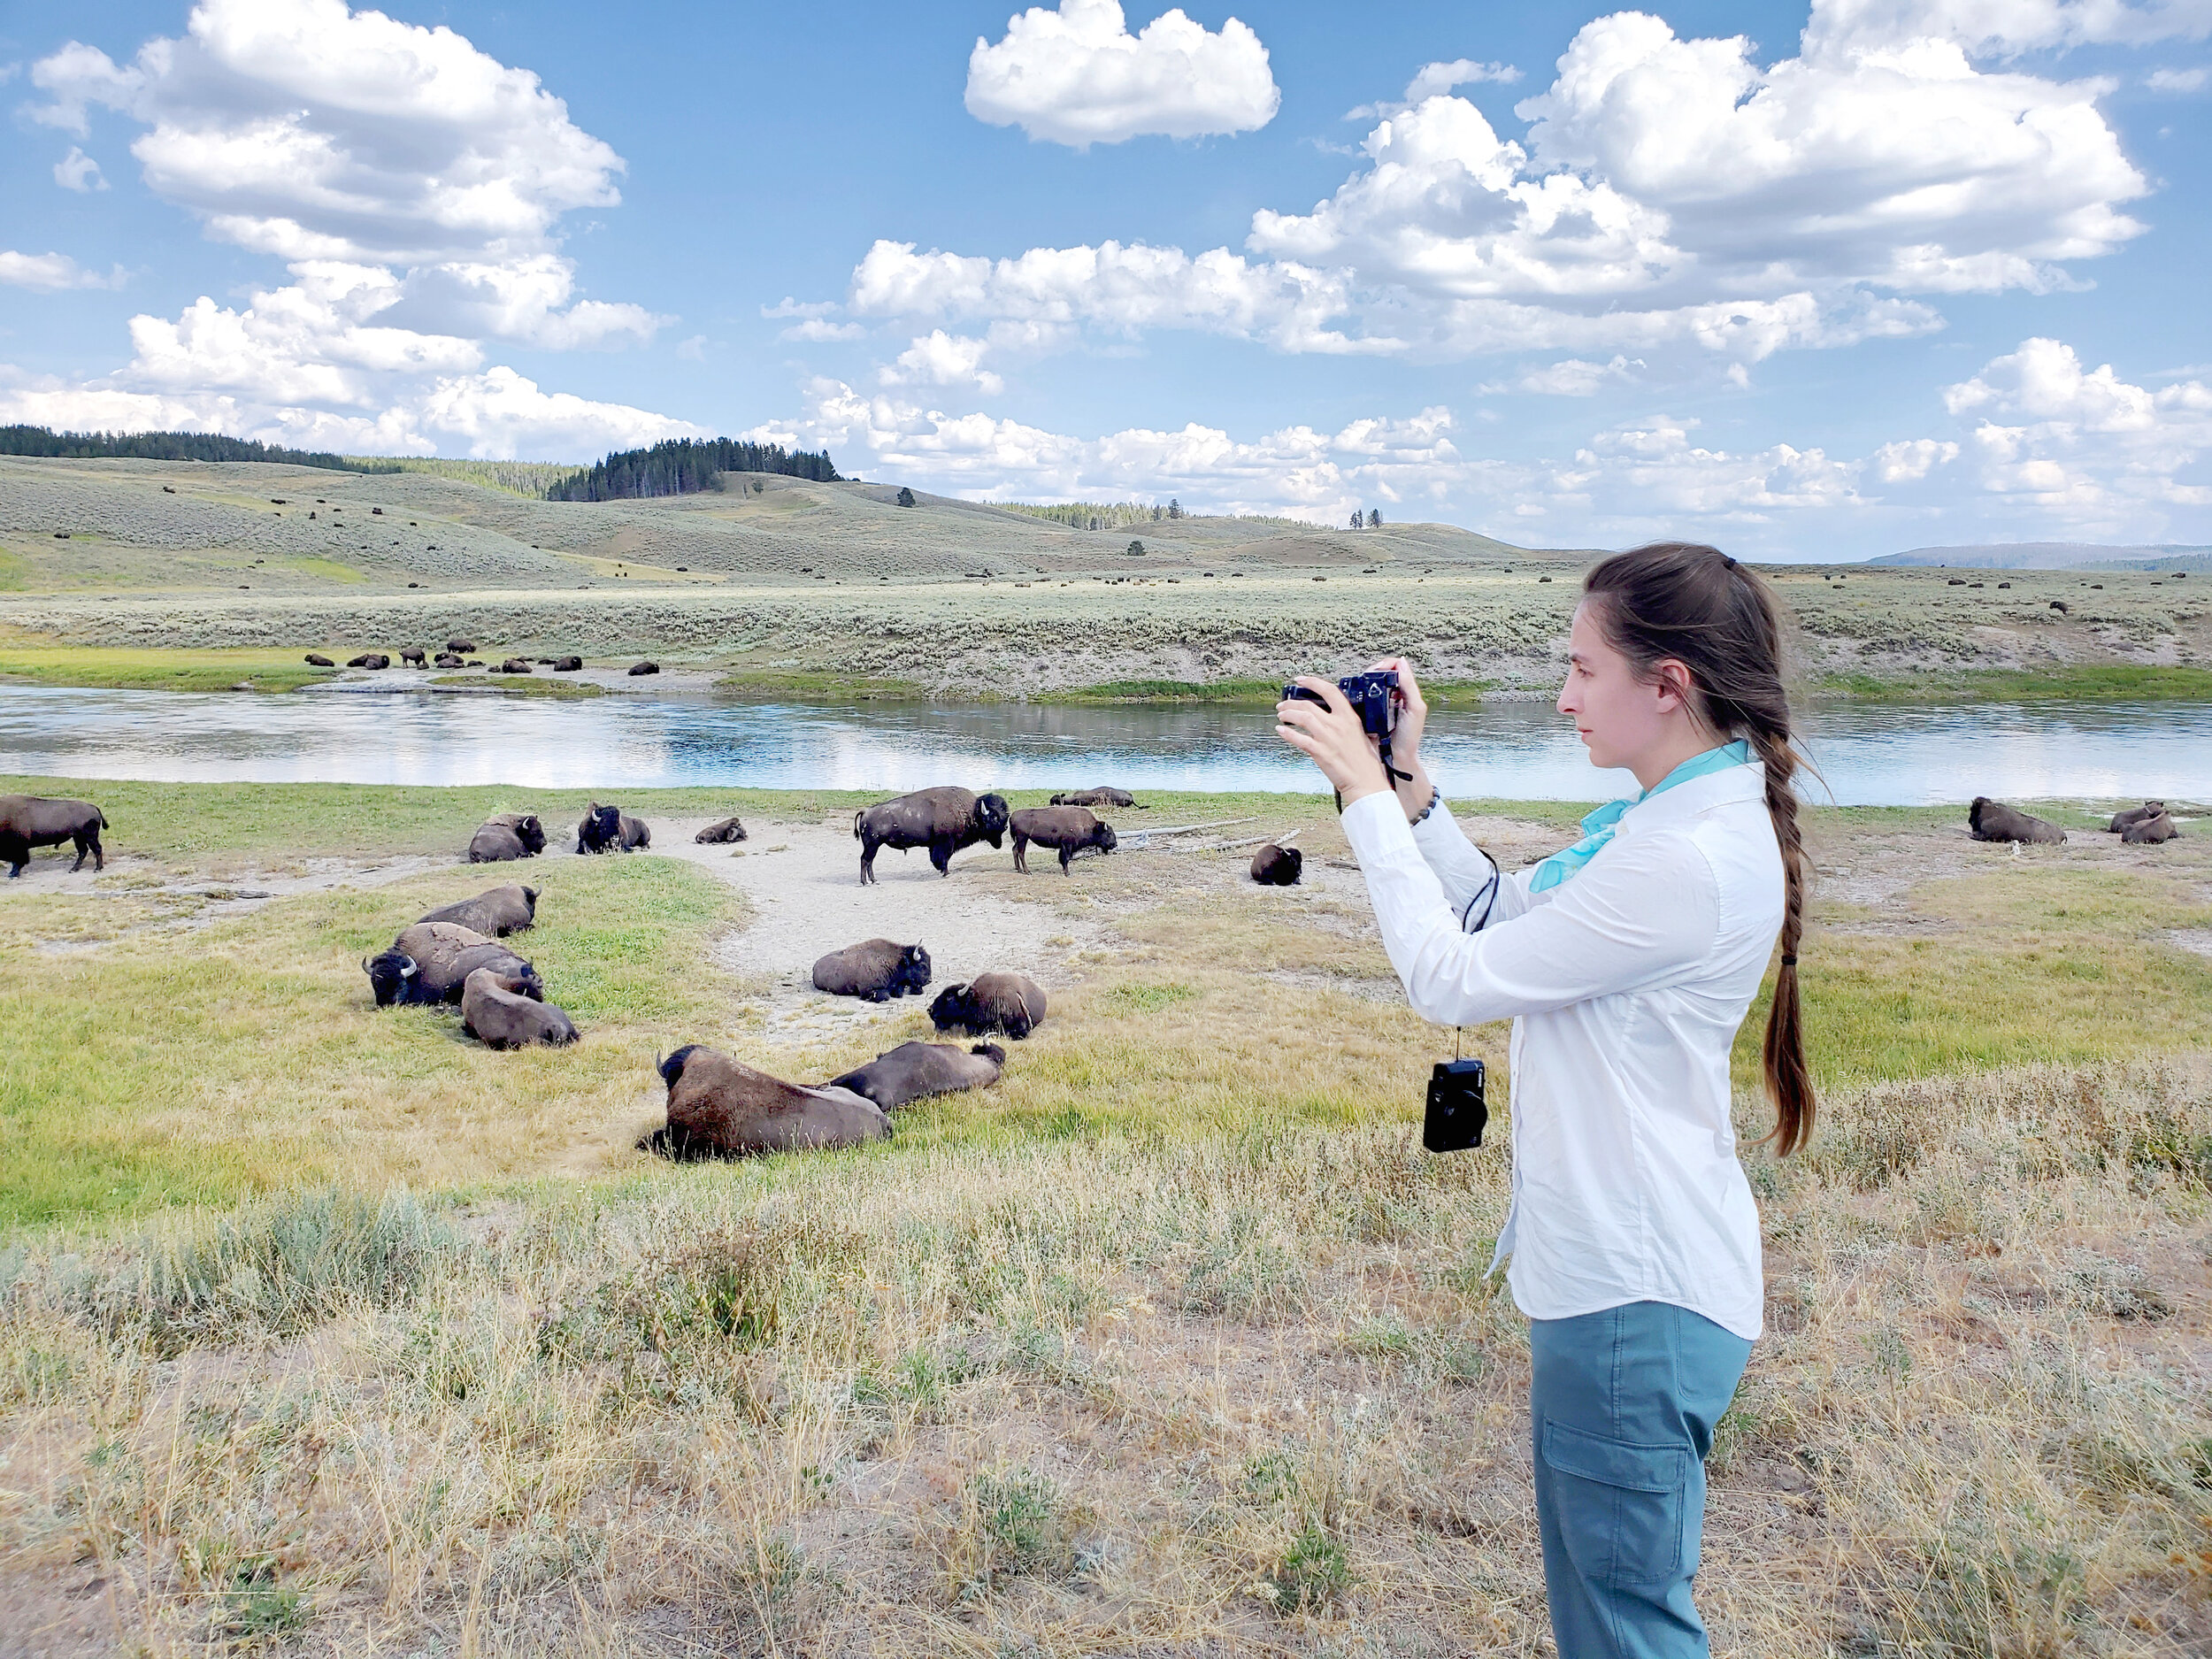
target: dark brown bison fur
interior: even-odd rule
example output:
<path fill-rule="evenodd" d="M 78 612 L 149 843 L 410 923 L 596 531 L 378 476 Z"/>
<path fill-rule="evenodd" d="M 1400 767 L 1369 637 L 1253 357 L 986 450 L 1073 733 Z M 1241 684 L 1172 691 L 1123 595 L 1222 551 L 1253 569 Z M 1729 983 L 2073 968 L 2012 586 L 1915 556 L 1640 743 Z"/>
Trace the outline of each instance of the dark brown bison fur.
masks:
<path fill-rule="evenodd" d="M 347 666 L 373 670 L 383 670 L 389 666 L 390 657 L 383 653 L 364 653 L 348 660 Z"/>
<path fill-rule="evenodd" d="M 76 799 L 12 795 L 0 796 L 0 861 L 10 864 L 10 878 L 19 877 L 33 848 L 73 841 L 78 855 L 71 871 L 81 870 L 88 852 L 94 858 L 96 872 L 104 869 L 104 860 L 99 831 L 110 826 L 96 804 Z"/>
<path fill-rule="evenodd" d="M 579 826 L 577 852 L 580 854 L 615 851 L 627 852 L 649 846 L 649 828 L 641 821 L 620 811 L 618 807 L 592 803 Z"/>
<path fill-rule="evenodd" d="M 655 675 L 660 672 L 659 664 L 648 659 L 633 664 L 626 672 L 630 677 Z"/>
<path fill-rule="evenodd" d="M 512 861 L 540 855 L 547 843 L 541 823 L 535 814 L 499 814 L 487 820 L 473 835 L 468 852 L 468 863 L 481 863 Z"/>
<path fill-rule="evenodd" d="M 2128 844 L 2159 844 L 2178 837 L 2181 833 L 2172 818 L 2162 811 L 2154 817 L 2140 819 L 2128 826 L 2122 833 L 2122 841 Z"/>
<path fill-rule="evenodd" d="M 456 638 L 448 640 L 445 649 L 449 652 L 464 655 L 475 652 L 480 648 L 474 641 L 463 638 Z"/>
<path fill-rule="evenodd" d="M 499 887 L 434 910 L 419 918 L 420 922 L 448 922 L 464 926 L 488 938 L 502 938 L 533 927 L 538 889 L 512 884 Z"/>
<path fill-rule="evenodd" d="M 1250 878 L 1260 884 L 1286 887 L 1299 883 L 1302 869 L 1302 854 L 1299 849 L 1270 843 L 1258 849 L 1250 864 Z"/>
<path fill-rule="evenodd" d="M 363 962 L 379 1006 L 458 1002 L 468 975 L 479 968 L 489 968 L 518 979 L 526 995 L 541 996 L 541 985 L 534 967 L 502 943 L 454 923 L 418 923 L 401 932 L 388 949 Z"/>
<path fill-rule="evenodd" d="M 894 1111 L 918 1098 L 995 1084 L 1002 1071 L 1006 1052 L 995 1044 L 978 1044 L 964 1054 L 956 1046 L 908 1041 L 879 1056 L 867 1064 L 835 1079 L 824 1087 L 845 1088 L 871 1099 L 886 1112 Z"/>
<path fill-rule="evenodd" d="M 963 788 L 941 787 L 913 792 L 863 810 L 855 816 L 854 834 L 862 843 L 861 881 L 864 886 L 874 881 L 873 863 L 877 851 L 885 845 L 902 850 L 927 847 L 932 864 L 941 876 L 949 874 L 949 859 L 956 851 L 983 840 L 998 849 L 1009 825 L 1010 810 L 1003 797 L 991 793 L 979 796 Z"/>
<path fill-rule="evenodd" d="M 530 674 L 533 671 L 532 664 L 525 658 L 511 657 L 503 660 L 495 672 L 506 674 Z"/>
<path fill-rule="evenodd" d="M 2124 810 L 2113 815 L 2108 826 L 2108 833 L 2121 833 L 2132 825 L 2165 814 L 2168 810 L 2163 801 L 2147 801 L 2141 806 Z"/>
<path fill-rule="evenodd" d="M 449 652 L 439 652 L 434 659 L 434 665 L 442 668 L 459 668 L 466 666 L 466 660 L 462 656 Z"/>
<path fill-rule="evenodd" d="M 739 818 L 731 817 L 705 826 L 695 833 L 695 841 L 698 844 L 717 844 L 739 842 L 748 839 L 748 833 Z"/>
<path fill-rule="evenodd" d="M 520 977 L 504 974 L 490 967 L 479 967 L 466 975 L 460 1001 L 465 1033 L 490 1048 L 505 1051 L 534 1045 L 565 1046 L 578 1041 L 577 1028 L 563 1009 L 532 997 Z"/>
<path fill-rule="evenodd" d="M 1051 796 L 1051 805 L 1062 806 L 1097 807 L 1101 806 L 1133 807 L 1137 804 L 1133 795 L 1118 787 L 1102 786 L 1081 790 L 1060 793 Z"/>
<path fill-rule="evenodd" d="M 822 956 L 812 966 L 812 982 L 817 989 L 833 995 L 851 995 L 875 1002 L 910 994 L 919 995 L 930 982 L 931 968 L 930 956 L 921 944 L 902 945 L 888 939 L 873 939 Z"/>
<path fill-rule="evenodd" d="M 951 986 L 941 992 L 929 1010 L 932 1021 L 939 1031 L 961 1028 L 974 1035 L 999 1031 L 1016 1041 L 1024 1040 L 1047 1016 L 1047 999 L 1042 988 L 1026 976 L 1005 971 L 980 974 L 970 984 Z"/>
<path fill-rule="evenodd" d="M 308 665 L 327 668 L 335 666 L 333 659 L 322 654 L 311 652 L 305 655 L 304 661 Z"/>
<path fill-rule="evenodd" d="M 1970 828 L 1973 839 L 1985 841 L 2007 841 L 2039 844 L 2062 844 L 2067 840 L 2062 831 L 2053 824 L 1990 799 L 1978 795 L 1970 807 Z"/>
<path fill-rule="evenodd" d="M 1114 829 L 1086 807 L 1080 806 L 1053 806 L 1017 810 L 1010 814 L 1010 827 L 1014 844 L 1014 860 L 1017 870 L 1027 873 L 1026 849 L 1033 843 L 1056 849 L 1064 876 L 1067 875 L 1075 853 L 1089 847 L 1111 854 L 1118 843 Z"/>
<path fill-rule="evenodd" d="M 649 1138 L 648 1144 L 677 1157 L 733 1156 L 857 1145 L 888 1138 L 891 1125 L 880 1108 L 862 1095 L 840 1087 L 808 1088 L 762 1073 L 720 1052 L 688 1044 L 658 1064 L 669 1091 L 665 1133 Z"/>
<path fill-rule="evenodd" d="M 426 665 L 426 654 L 422 649 L 416 648 L 403 648 L 399 654 L 403 663 L 411 666 L 419 668 Z"/>
<path fill-rule="evenodd" d="M 584 662 L 580 656 L 568 656 L 553 660 L 550 665 L 555 672 L 567 672 L 581 671 Z"/>

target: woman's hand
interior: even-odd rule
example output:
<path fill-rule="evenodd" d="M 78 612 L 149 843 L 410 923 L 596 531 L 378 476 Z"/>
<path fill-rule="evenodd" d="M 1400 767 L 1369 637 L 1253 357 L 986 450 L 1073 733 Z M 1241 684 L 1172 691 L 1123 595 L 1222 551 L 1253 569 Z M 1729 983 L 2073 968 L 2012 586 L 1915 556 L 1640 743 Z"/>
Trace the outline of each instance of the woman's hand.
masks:
<path fill-rule="evenodd" d="M 1338 792 L 1344 808 L 1369 795 L 1391 792 L 1376 743 L 1367 734 L 1357 714 L 1334 682 L 1314 676 L 1300 676 L 1294 683 L 1322 696 L 1321 704 L 1303 699 L 1288 700 L 1277 703 L 1278 735 L 1314 761 Z"/>
<path fill-rule="evenodd" d="M 1432 782 L 1419 757 L 1419 745 L 1429 710 L 1411 662 L 1402 657 L 1394 657 L 1373 663 L 1370 672 L 1390 671 L 1397 672 L 1400 710 L 1393 734 L 1393 763 L 1400 772 L 1410 774 L 1407 779 L 1392 780 L 1409 820 L 1427 808 L 1434 792 Z"/>

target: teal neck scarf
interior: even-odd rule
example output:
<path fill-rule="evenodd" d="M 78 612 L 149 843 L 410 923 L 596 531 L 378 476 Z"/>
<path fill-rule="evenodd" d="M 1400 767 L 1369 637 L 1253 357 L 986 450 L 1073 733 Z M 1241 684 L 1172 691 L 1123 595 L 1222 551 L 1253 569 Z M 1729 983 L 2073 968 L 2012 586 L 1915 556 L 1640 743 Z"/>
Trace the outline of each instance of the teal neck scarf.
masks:
<path fill-rule="evenodd" d="M 1583 839 L 1540 864 L 1531 884 L 1531 892 L 1540 892 L 1556 887 L 1578 874 L 1615 835 L 1620 820 L 1633 806 L 1678 785 L 1749 762 L 1751 748 L 1747 741 L 1738 740 L 1697 755 L 1677 766 L 1658 783 L 1632 799 L 1616 800 L 1598 808 L 1582 819 Z"/>

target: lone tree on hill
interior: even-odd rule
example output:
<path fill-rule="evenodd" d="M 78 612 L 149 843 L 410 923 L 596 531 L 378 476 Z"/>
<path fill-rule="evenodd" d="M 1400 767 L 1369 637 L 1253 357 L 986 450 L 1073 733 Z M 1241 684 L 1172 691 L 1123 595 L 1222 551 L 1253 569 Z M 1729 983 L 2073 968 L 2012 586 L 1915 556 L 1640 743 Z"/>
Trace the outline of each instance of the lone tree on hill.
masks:
<path fill-rule="evenodd" d="M 1368 515 L 1368 525 L 1370 528 L 1379 528 L 1382 526 L 1383 518 L 1379 509 L 1371 509 Z"/>
<path fill-rule="evenodd" d="M 1128 556 L 1136 557 L 1141 557 L 1146 555 L 1146 549 L 1141 540 L 1132 540 L 1126 550 Z"/>
<path fill-rule="evenodd" d="M 1170 520 L 1180 519 L 1183 516 L 1179 499 L 1171 498 L 1165 514 Z"/>
<path fill-rule="evenodd" d="M 896 505 L 902 508 L 911 508 L 917 506 L 916 498 L 910 488 L 902 487 L 896 498 Z"/>

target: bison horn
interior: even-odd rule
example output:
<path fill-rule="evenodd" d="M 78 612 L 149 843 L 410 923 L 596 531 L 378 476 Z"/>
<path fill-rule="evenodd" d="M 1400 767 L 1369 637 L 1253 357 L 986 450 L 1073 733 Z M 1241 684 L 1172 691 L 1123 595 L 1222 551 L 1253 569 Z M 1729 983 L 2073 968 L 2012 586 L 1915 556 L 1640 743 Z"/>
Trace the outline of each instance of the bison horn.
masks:
<path fill-rule="evenodd" d="M 419 966 L 412 957 L 402 956 L 404 964 L 402 971 L 403 978 L 413 978 L 419 972 Z"/>

